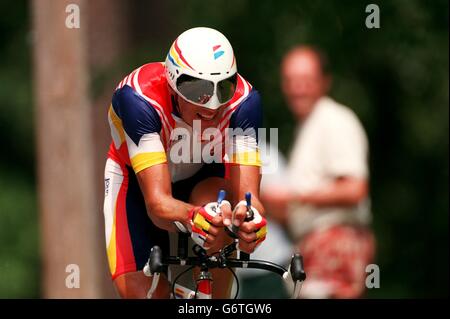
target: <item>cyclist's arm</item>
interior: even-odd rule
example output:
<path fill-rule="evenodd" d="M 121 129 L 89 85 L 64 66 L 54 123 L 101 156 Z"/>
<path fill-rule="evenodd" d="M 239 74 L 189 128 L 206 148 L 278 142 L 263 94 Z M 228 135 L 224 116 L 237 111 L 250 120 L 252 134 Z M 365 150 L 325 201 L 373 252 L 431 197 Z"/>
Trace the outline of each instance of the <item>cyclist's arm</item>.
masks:
<path fill-rule="evenodd" d="M 261 162 L 259 154 L 258 141 L 258 130 L 262 125 L 262 112 L 261 99 L 259 94 L 256 90 L 252 90 L 249 95 L 241 104 L 233 114 L 230 120 L 230 128 L 239 129 L 238 133 L 231 138 L 231 146 L 228 152 L 230 160 L 230 167 L 229 174 L 231 186 L 231 197 L 234 205 L 245 198 L 245 192 L 251 192 L 252 196 L 252 204 L 264 217 L 264 208 L 259 198 L 260 178 Z M 245 235 L 240 236 L 239 246 L 246 252 L 251 252 L 257 247 L 253 237 L 257 226 L 251 222 L 244 222 L 247 210 L 245 206 L 240 206 L 235 212 L 233 224 L 240 227 L 240 233 L 250 233 L 250 236 Z"/>
<path fill-rule="evenodd" d="M 262 125 L 262 108 L 260 95 L 254 88 L 233 114 L 230 120 L 230 128 L 235 129 L 235 134 L 231 139 L 231 144 L 228 150 L 228 154 L 230 159 L 230 179 L 232 192 L 231 197 L 234 204 L 245 198 L 245 192 L 252 192 L 252 205 L 259 210 L 263 215 L 264 209 L 259 199 L 260 175 L 261 163 L 258 144 L 258 130 Z"/>
<path fill-rule="evenodd" d="M 176 228 L 173 223 L 175 221 L 181 221 L 185 225 L 187 225 L 189 220 L 188 213 L 193 206 L 187 203 L 178 200 L 172 197 L 171 190 L 171 181 L 167 163 L 152 166 L 141 171 L 136 175 L 146 204 L 148 215 L 154 224 L 159 227 L 171 231 L 176 231 Z"/>
<path fill-rule="evenodd" d="M 260 181 L 261 179 L 260 171 L 260 167 L 256 166 L 242 165 L 232 165 L 230 168 L 230 181 L 232 193 L 231 195 L 232 203 L 237 204 L 241 200 L 245 198 L 245 192 L 251 192 L 252 196 L 252 204 L 264 217 L 265 213 L 264 208 L 259 198 Z"/>

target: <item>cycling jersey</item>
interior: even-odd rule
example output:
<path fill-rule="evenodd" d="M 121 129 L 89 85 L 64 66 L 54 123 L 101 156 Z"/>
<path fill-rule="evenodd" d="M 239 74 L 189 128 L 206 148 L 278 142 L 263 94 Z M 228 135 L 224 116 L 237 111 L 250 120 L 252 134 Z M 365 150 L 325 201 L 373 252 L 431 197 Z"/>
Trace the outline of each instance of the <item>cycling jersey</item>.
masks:
<path fill-rule="evenodd" d="M 135 70 L 125 78 L 118 86 L 113 96 L 112 103 L 108 113 L 113 141 L 109 153 L 110 157 L 128 165 L 137 173 L 144 169 L 160 163 L 168 163 L 173 182 L 190 177 L 202 167 L 202 161 L 195 161 L 194 152 L 191 148 L 190 160 L 178 163 L 169 156 L 172 147 L 183 139 L 173 134 L 175 128 L 184 128 L 193 138 L 192 128 L 183 121 L 172 106 L 168 89 L 163 63 L 149 63 Z M 230 164 L 254 165 L 261 166 L 257 144 L 257 130 L 260 126 L 261 120 L 261 106 L 259 94 L 242 76 L 238 75 L 237 89 L 233 97 L 226 107 L 218 128 L 222 145 L 223 161 Z M 243 132 L 235 136 L 228 149 L 225 148 L 227 136 L 225 130 L 228 128 L 241 128 Z M 198 141 L 203 149 L 210 141 Z"/>
<path fill-rule="evenodd" d="M 218 128 L 222 153 L 219 163 L 215 162 L 211 163 L 196 162 L 193 153 L 189 156 L 188 161 L 179 163 L 169 155 L 186 137 L 177 135 L 177 128 L 182 128 L 194 138 L 193 129 L 180 118 L 171 101 L 163 63 L 148 63 L 133 71 L 120 82 L 114 93 L 108 115 L 112 138 L 105 169 L 105 196 L 104 205 L 106 245 L 110 271 L 113 279 L 122 274 L 141 270 L 147 261 L 150 248 L 157 244 L 166 253 L 169 249 L 169 241 L 168 232 L 155 226 L 148 216 L 145 202 L 136 177 L 137 173 L 152 166 L 166 162 L 171 173 L 172 189 L 172 196 L 183 201 L 188 201 L 191 192 L 196 184 L 209 177 L 225 177 L 228 165 L 236 164 L 261 166 L 257 144 L 257 130 L 261 124 L 261 104 L 259 94 L 242 76 L 238 75 L 237 89 L 231 101 L 227 104 Z M 226 128 L 241 129 L 234 137 L 226 134 Z M 200 140 L 201 149 L 209 143 Z M 233 139 L 227 148 L 226 138 Z"/>

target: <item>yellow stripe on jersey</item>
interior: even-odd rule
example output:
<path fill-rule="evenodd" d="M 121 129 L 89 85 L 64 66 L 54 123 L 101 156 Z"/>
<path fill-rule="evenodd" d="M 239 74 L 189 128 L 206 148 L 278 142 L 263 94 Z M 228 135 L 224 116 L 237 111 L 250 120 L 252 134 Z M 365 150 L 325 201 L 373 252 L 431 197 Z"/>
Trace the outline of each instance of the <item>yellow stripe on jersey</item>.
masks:
<path fill-rule="evenodd" d="M 115 112 L 111 104 L 108 113 L 108 115 L 112 123 L 113 124 L 120 139 L 120 144 L 115 146 L 118 148 L 125 140 L 125 137 L 123 128 L 122 121 Z"/>
<path fill-rule="evenodd" d="M 231 159 L 231 163 L 243 165 L 256 166 L 261 167 L 262 165 L 260 157 L 259 151 L 251 151 L 249 152 L 244 152 L 233 154 Z"/>
<path fill-rule="evenodd" d="M 111 235 L 107 249 L 107 251 L 109 266 L 111 273 L 114 277 L 114 275 L 116 271 L 116 207 L 117 203 L 115 203 L 114 206 L 113 228 L 112 229 Z"/>
<path fill-rule="evenodd" d="M 141 153 L 136 155 L 131 158 L 131 164 L 136 174 L 146 168 L 159 164 L 168 162 L 167 161 L 166 154 L 165 152 L 148 152 L 144 153 Z"/>

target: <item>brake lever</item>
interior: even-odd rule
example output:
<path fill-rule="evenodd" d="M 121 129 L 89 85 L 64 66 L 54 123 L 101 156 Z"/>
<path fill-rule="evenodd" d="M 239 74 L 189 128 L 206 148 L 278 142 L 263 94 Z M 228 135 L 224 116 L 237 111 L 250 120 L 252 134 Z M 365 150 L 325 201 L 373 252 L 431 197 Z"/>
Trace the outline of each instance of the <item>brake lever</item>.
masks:
<path fill-rule="evenodd" d="M 160 274 L 159 272 L 152 273 L 150 267 L 150 259 L 145 265 L 143 269 L 143 271 L 144 275 L 148 277 L 152 277 L 152 281 L 150 289 L 148 290 L 146 298 L 149 299 L 151 299 L 153 294 L 155 291 L 157 287 L 159 282 Z"/>
<path fill-rule="evenodd" d="M 158 285 L 160 276 L 160 273 L 154 273 L 152 277 L 152 281 L 151 286 L 147 294 L 147 299 L 151 299 L 153 294 L 155 291 Z"/>
<path fill-rule="evenodd" d="M 299 280 L 295 282 L 294 286 L 294 290 L 293 294 L 292 299 L 298 299 L 300 298 L 300 294 L 303 282 Z"/>
<path fill-rule="evenodd" d="M 147 299 L 151 299 L 153 294 L 155 291 L 158 285 L 161 271 L 164 271 L 164 266 L 162 262 L 162 254 L 161 250 L 158 246 L 154 246 L 151 250 L 149 258 L 143 269 L 144 275 L 148 277 L 152 277 L 152 283 L 150 288 L 147 294 Z"/>

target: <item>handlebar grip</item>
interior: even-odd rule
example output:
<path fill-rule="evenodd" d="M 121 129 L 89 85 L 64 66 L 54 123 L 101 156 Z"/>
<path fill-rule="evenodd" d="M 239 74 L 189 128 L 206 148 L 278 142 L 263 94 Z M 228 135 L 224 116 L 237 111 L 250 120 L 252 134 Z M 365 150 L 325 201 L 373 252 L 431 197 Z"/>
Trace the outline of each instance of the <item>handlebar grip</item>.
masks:
<path fill-rule="evenodd" d="M 162 254 L 161 248 L 158 246 L 153 246 L 150 253 L 149 265 L 151 274 L 152 273 L 159 273 L 163 271 Z"/>
<path fill-rule="evenodd" d="M 300 254 L 296 253 L 297 254 L 294 254 L 291 260 L 290 269 L 291 275 L 294 282 L 297 281 L 304 281 L 306 278 L 306 274 L 304 270 L 303 263 L 303 258 Z"/>

